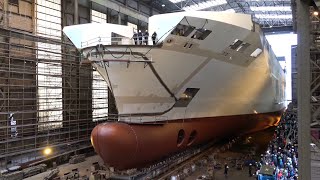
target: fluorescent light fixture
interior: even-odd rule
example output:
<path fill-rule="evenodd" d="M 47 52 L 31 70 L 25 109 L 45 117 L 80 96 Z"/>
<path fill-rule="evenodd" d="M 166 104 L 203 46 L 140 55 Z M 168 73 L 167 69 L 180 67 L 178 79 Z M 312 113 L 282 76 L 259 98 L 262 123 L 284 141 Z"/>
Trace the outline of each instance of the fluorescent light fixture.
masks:
<path fill-rule="evenodd" d="M 266 2 L 264 1 L 269 2 L 273 2 L 276 0 L 247 0 L 245 1 L 254 2 Z M 291 0 L 280 0 L 286 2 L 291 2 Z"/>
<path fill-rule="evenodd" d="M 274 6 L 263 6 L 259 7 L 251 7 L 249 8 L 253 11 L 291 11 L 291 7 L 289 6 L 276 6 L 278 7 Z"/>
<path fill-rule="evenodd" d="M 255 17 L 261 19 L 292 19 L 292 14 L 284 15 L 268 14 L 255 14 Z"/>
<path fill-rule="evenodd" d="M 221 5 L 226 4 L 227 4 L 227 1 L 225 0 L 210 0 L 208 1 L 207 1 L 196 4 L 189 6 L 184 7 L 183 10 L 188 11 L 195 11 L 204 9 L 212 7 Z"/>
<path fill-rule="evenodd" d="M 228 9 L 222 12 L 230 12 L 235 13 L 235 10 L 233 9 Z"/>
<path fill-rule="evenodd" d="M 168 0 L 171 1 L 173 3 L 178 3 L 182 1 L 185 1 L 183 0 Z"/>

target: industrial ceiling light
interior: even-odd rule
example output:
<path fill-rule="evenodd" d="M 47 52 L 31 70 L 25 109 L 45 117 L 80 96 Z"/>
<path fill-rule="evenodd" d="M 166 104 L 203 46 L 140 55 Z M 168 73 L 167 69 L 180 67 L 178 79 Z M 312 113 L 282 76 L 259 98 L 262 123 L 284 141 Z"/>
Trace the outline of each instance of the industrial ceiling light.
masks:
<path fill-rule="evenodd" d="M 165 4 L 162 4 L 162 7 L 165 7 Z"/>
<path fill-rule="evenodd" d="M 247 0 L 245 1 L 256 2 L 262 2 L 260 1 L 269 2 L 273 2 L 276 0 Z M 291 2 L 291 0 L 282 0 L 280 1 L 287 2 Z"/>
<path fill-rule="evenodd" d="M 233 9 L 228 9 L 222 12 L 230 12 L 234 13 L 237 12 Z"/>
<path fill-rule="evenodd" d="M 274 6 L 262 6 L 260 7 L 251 7 L 249 8 L 253 11 L 291 11 L 291 6 L 276 6 L 278 7 Z"/>
<path fill-rule="evenodd" d="M 292 14 L 279 15 L 277 14 L 255 14 L 255 17 L 261 19 L 292 19 Z"/>
<path fill-rule="evenodd" d="M 318 16 L 319 14 L 319 12 L 318 11 L 314 11 L 313 14 L 314 16 Z"/>
<path fill-rule="evenodd" d="M 171 1 L 173 3 L 177 3 L 185 0 L 168 0 Z"/>

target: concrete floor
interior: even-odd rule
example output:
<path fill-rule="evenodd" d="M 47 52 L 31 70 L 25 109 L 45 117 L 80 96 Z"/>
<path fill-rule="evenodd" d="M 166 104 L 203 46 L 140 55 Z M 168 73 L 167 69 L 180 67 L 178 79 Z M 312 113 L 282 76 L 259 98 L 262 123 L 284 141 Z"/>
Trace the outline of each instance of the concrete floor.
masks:
<path fill-rule="evenodd" d="M 81 176 L 87 175 L 89 178 L 90 172 L 90 168 L 91 164 L 95 162 L 99 162 L 101 165 L 102 161 L 99 156 L 94 156 L 86 158 L 86 161 L 76 164 L 66 164 L 59 166 L 59 171 L 60 169 L 59 176 L 65 175 L 64 174 L 69 172 L 78 167 L 80 175 Z M 229 171 L 228 177 L 226 178 L 223 173 L 223 169 L 217 170 L 216 171 L 215 176 L 215 180 L 226 180 L 224 179 L 233 180 L 242 180 L 255 179 L 255 177 L 251 177 L 251 179 L 248 175 L 248 170 L 249 169 L 245 168 L 242 170 L 237 170 L 233 168 L 230 168 Z M 199 169 L 190 176 L 185 179 L 187 180 L 195 180 L 200 176 L 204 174 L 206 174 L 206 170 L 203 168 Z M 32 177 L 26 178 L 26 180 L 37 180 L 42 179 L 47 175 L 48 175 L 50 171 L 45 172 Z M 230 155 L 231 154 L 227 152 L 223 154 L 228 154 Z"/>
<path fill-rule="evenodd" d="M 228 177 L 225 177 L 223 173 L 223 172 L 222 168 L 221 170 L 217 170 L 215 174 L 215 179 L 213 180 L 223 180 L 227 179 L 230 180 L 245 180 L 256 179 L 256 177 L 255 176 L 251 177 L 248 176 L 248 171 L 247 169 L 241 170 L 240 171 L 235 169 L 230 169 L 228 175 Z M 197 171 L 191 176 L 186 178 L 185 180 L 196 180 L 197 178 L 198 177 L 206 173 L 204 172 L 206 171 Z"/>
<path fill-rule="evenodd" d="M 224 169 L 215 170 L 215 179 L 213 180 L 226 180 L 224 179 L 233 180 L 244 180 L 253 179 L 257 178 L 255 176 L 249 177 L 249 174 L 248 167 L 244 167 L 243 170 L 237 170 L 236 168 L 232 167 L 229 166 L 228 177 L 225 177 L 224 173 Z M 234 158 L 236 158 L 242 155 L 241 154 L 228 151 L 219 154 L 220 157 L 216 160 L 222 164 L 224 164 L 224 162 L 228 162 L 224 159 L 227 157 Z M 205 168 L 200 168 L 194 172 L 191 176 L 187 177 L 186 180 L 196 180 L 199 176 L 207 174 L 206 169 L 208 167 L 203 167 Z M 255 170 L 253 167 L 253 171 Z"/>
<path fill-rule="evenodd" d="M 69 164 L 69 163 L 61 165 L 58 167 L 59 171 L 60 171 L 58 175 L 61 176 L 65 175 L 64 174 L 72 171 L 72 169 L 78 168 L 80 176 L 82 176 L 87 175 L 89 178 L 90 174 L 90 170 L 92 163 L 97 162 L 100 164 L 103 164 L 102 159 L 98 156 L 93 156 L 92 157 L 88 157 L 85 161 L 77 164 Z M 51 172 L 49 171 L 47 171 L 45 172 L 25 179 L 28 180 L 38 180 L 42 179 Z"/>
<path fill-rule="evenodd" d="M 90 166 L 95 162 L 99 162 L 99 164 L 102 164 L 102 159 L 98 156 L 94 156 L 86 158 L 86 161 L 76 164 L 66 164 L 59 166 L 59 176 L 63 176 L 64 174 L 69 172 L 78 167 L 80 175 L 81 176 L 87 175 L 89 178 L 90 172 Z M 223 169 L 217 170 L 216 171 L 215 176 L 215 180 L 222 180 L 226 179 L 231 180 L 240 180 L 255 179 L 255 177 L 251 177 L 251 179 L 248 175 L 248 168 L 246 167 L 242 170 L 237 170 L 233 168 L 230 167 L 228 177 L 226 178 L 223 173 Z M 200 176 L 207 173 L 205 168 L 201 168 L 197 170 L 190 176 L 185 179 L 188 180 L 195 180 Z M 26 178 L 26 180 L 37 180 L 42 179 L 47 175 L 48 175 L 50 171 L 45 172 L 32 177 Z M 234 153 L 227 152 L 219 154 L 223 160 L 226 156 L 231 157 L 236 157 L 240 154 Z"/>
<path fill-rule="evenodd" d="M 99 164 L 102 164 L 102 159 L 98 156 L 87 157 L 85 162 L 80 163 L 76 164 L 67 164 L 59 166 L 59 171 L 60 169 L 59 175 L 60 177 L 67 173 L 72 171 L 72 169 L 78 168 L 81 177 L 85 175 L 90 176 L 90 168 L 93 162 L 99 162 Z M 237 147 L 231 149 L 231 150 L 219 153 L 216 160 L 223 165 L 226 161 L 230 164 L 226 158 L 236 158 L 246 155 L 243 151 L 248 152 L 247 149 L 251 148 L 255 143 L 249 144 L 245 144 L 241 143 L 235 146 Z M 242 170 L 237 170 L 229 165 L 229 174 L 227 178 L 223 174 L 224 169 L 216 170 L 215 179 L 232 179 L 236 180 L 255 179 L 255 177 L 249 177 L 248 172 L 248 168 L 246 167 Z M 256 133 L 254 137 L 260 137 L 258 145 L 265 144 L 262 146 L 266 146 L 268 142 L 272 137 L 267 134 L 273 133 L 273 130 L 268 130 L 268 131 Z M 200 168 L 200 167 L 190 176 L 185 179 L 189 180 L 196 180 L 200 175 L 206 174 L 207 166 L 206 167 Z M 49 171 L 45 172 L 26 179 L 29 180 L 35 180 L 42 179 L 51 172 Z M 262 144 L 261 139 L 267 139 Z"/>
<path fill-rule="evenodd" d="M 229 165 L 228 178 L 223 175 L 225 169 L 215 170 L 215 180 L 226 180 L 224 179 L 233 180 L 253 180 L 257 178 L 255 176 L 249 177 L 248 167 L 244 166 L 243 170 L 238 170 L 234 167 L 232 167 L 231 163 L 226 159 L 235 159 L 241 157 L 246 156 L 247 152 L 250 147 L 256 146 L 256 149 L 259 149 L 256 156 L 259 156 L 265 149 L 265 147 L 272 138 L 273 131 L 272 129 L 249 135 L 251 143 L 246 143 L 242 144 L 247 141 L 242 139 L 242 143 L 234 146 L 231 149 L 224 152 L 220 152 L 216 157 L 216 161 L 223 165 L 226 161 Z M 76 164 L 66 164 L 59 166 L 59 175 L 60 177 L 67 173 L 72 171 L 72 169 L 78 168 L 81 177 L 82 176 L 87 175 L 89 178 L 91 170 L 90 170 L 92 163 L 97 162 L 100 164 L 103 164 L 102 160 L 98 155 L 86 158 L 86 161 Z M 314 147 L 312 151 L 312 179 L 320 179 L 320 150 L 318 147 Z M 196 180 L 199 176 L 207 174 L 207 167 L 210 165 L 204 165 L 206 166 L 196 168 L 196 171 L 186 178 L 186 180 Z M 26 178 L 26 180 L 36 180 L 43 179 L 51 171 L 48 171 L 32 177 Z M 255 168 L 253 168 L 252 172 L 255 173 Z"/>

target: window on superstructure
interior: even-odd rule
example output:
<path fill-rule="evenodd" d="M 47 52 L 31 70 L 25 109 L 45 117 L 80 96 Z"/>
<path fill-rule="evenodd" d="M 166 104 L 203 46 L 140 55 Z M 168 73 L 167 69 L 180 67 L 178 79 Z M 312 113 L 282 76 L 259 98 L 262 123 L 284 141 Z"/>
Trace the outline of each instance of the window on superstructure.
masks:
<path fill-rule="evenodd" d="M 244 42 L 238 39 L 237 39 L 233 42 L 234 43 L 230 45 L 230 48 L 234 50 L 235 50 Z"/>
<path fill-rule="evenodd" d="M 187 37 L 195 28 L 195 27 L 182 24 L 179 23 L 175 28 L 176 29 L 172 30 L 171 34 L 181 36 Z"/>
<path fill-rule="evenodd" d="M 245 42 L 241 44 L 241 45 L 235 50 L 239 52 L 243 52 L 251 45 L 249 43 L 245 43 Z"/>
<path fill-rule="evenodd" d="M 192 100 L 195 96 L 199 90 L 199 88 L 187 88 L 184 93 L 183 93 L 175 104 L 174 107 L 187 107 L 188 105 Z"/>
<path fill-rule="evenodd" d="M 211 30 L 203 29 L 196 29 L 196 32 L 190 37 L 192 38 L 200 40 L 204 40 L 212 31 Z"/>

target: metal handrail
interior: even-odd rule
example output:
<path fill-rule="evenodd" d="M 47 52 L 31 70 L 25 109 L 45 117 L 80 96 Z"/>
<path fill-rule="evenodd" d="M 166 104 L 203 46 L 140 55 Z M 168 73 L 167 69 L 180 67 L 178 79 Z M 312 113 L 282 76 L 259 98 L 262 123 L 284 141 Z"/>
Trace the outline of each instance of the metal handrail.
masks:
<path fill-rule="evenodd" d="M 168 120 L 168 116 L 157 115 L 151 116 L 133 116 L 130 114 L 128 115 L 118 115 L 118 121 L 120 122 L 137 123 L 168 123 L 169 119 Z"/>
<path fill-rule="evenodd" d="M 139 44 L 141 40 L 143 44 L 144 43 L 147 41 L 151 46 L 150 42 L 151 42 L 149 35 L 147 40 L 146 41 L 145 36 L 137 36 L 136 38 L 120 37 L 102 37 L 98 36 L 100 37 L 93 38 L 83 42 L 81 42 L 81 47 L 85 47 L 99 44 L 110 45 L 108 44 L 113 45 L 113 44 L 122 45 L 134 45 L 136 40 Z"/>

